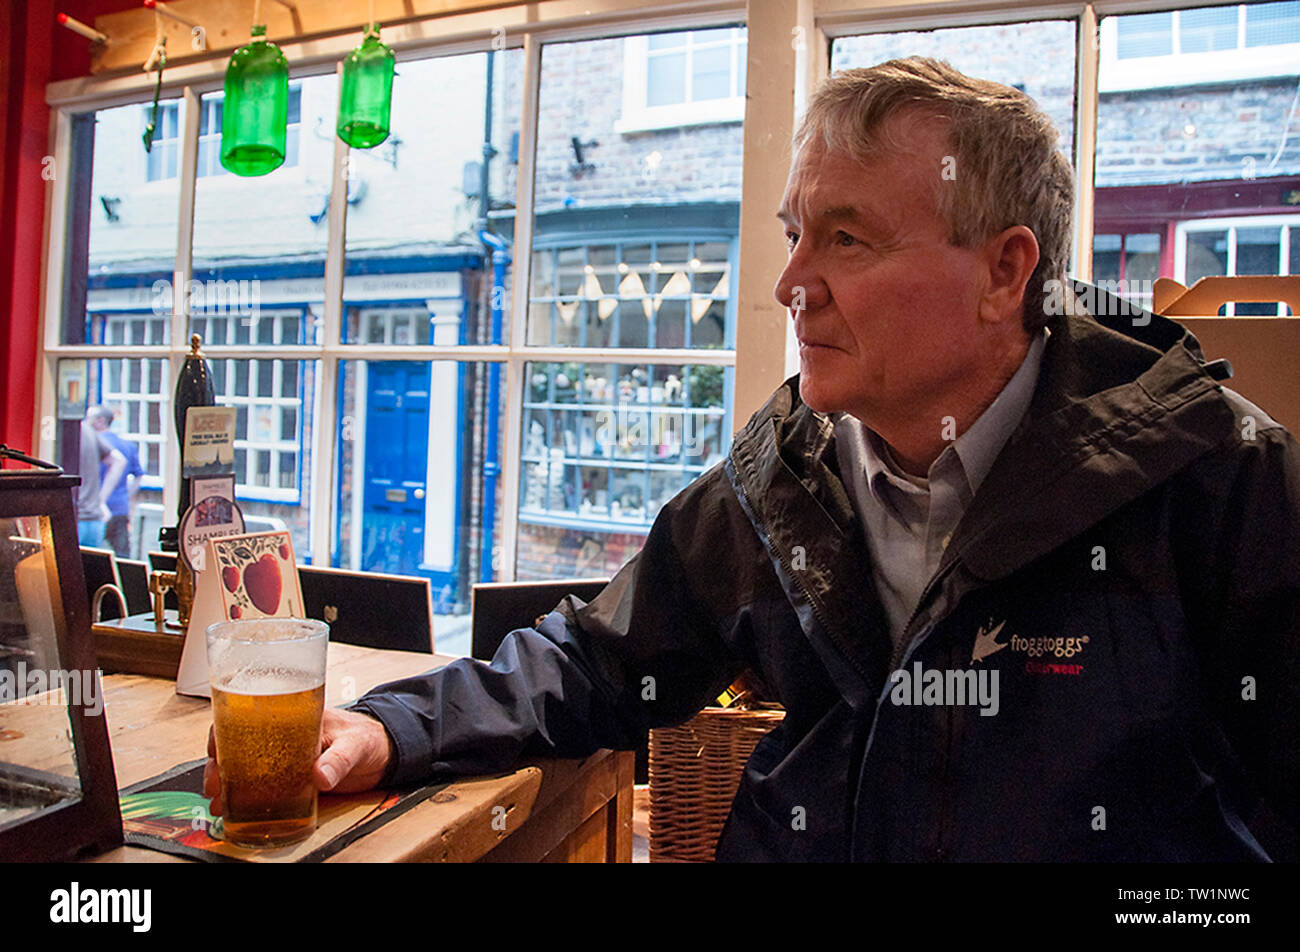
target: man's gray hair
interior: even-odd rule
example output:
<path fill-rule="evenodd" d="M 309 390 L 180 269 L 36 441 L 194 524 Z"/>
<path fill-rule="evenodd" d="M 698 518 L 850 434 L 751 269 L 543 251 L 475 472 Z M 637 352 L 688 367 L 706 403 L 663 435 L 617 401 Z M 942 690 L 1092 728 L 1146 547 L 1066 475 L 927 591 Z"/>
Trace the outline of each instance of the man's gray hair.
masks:
<path fill-rule="evenodd" d="M 94 418 L 101 420 L 106 426 L 110 426 L 115 418 L 115 411 L 109 407 L 102 405 L 94 405 L 89 410 L 88 415 Z"/>
<path fill-rule="evenodd" d="M 1074 187 L 1073 169 L 1057 147 L 1058 134 L 1051 120 L 1027 94 L 1001 84 L 964 75 L 945 62 L 920 56 L 888 61 L 870 68 L 836 71 L 816 89 L 794 139 L 795 151 L 817 136 L 826 148 L 865 161 L 902 147 L 888 140 L 887 118 L 917 108 L 945 118 L 952 161 L 950 176 L 935 170 L 938 211 L 950 225 L 949 241 L 957 247 L 975 247 L 1008 227 L 1023 225 L 1032 230 L 1039 245 L 1039 260 L 1025 290 L 1023 324 L 1030 332 L 1047 322 L 1045 282 L 1064 279 L 1070 248 Z"/>

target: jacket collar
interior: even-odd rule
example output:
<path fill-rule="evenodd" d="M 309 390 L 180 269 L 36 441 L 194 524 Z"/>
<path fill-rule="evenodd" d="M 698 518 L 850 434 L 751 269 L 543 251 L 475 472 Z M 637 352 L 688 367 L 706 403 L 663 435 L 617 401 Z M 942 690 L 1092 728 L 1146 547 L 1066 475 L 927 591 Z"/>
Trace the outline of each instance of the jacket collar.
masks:
<path fill-rule="evenodd" d="M 1196 338 L 1186 331 L 1164 352 L 1087 317 L 1061 316 L 1054 321 L 1035 398 L 960 523 L 944 560 L 960 559 L 975 576 L 989 580 L 1003 577 L 1086 531 L 1102 519 L 1169 478 L 1220 443 L 1232 429 L 1234 417 L 1215 378 L 1206 369 Z M 1157 324 L 1157 336 L 1169 330 Z M 1179 326 L 1160 317 L 1164 325 Z"/>

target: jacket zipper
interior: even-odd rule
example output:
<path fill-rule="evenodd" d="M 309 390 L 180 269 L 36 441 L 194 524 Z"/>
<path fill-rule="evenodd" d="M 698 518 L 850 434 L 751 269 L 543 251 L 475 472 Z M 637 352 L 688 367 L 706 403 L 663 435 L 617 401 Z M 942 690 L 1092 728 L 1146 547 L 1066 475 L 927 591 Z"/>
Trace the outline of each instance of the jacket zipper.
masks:
<path fill-rule="evenodd" d="M 941 568 L 925 587 L 905 627 L 903 636 L 893 650 L 888 672 L 892 674 L 911 654 L 913 649 L 919 647 L 924 638 L 912 645 L 918 633 L 913 633 L 909 635 L 921 609 L 932 589 L 938 583 L 951 571 L 957 560 L 953 559 L 947 566 Z"/>
<path fill-rule="evenodd" d="M 868 673 L 860 667 L 852 652 L 840 640 L 819 609 L 817 601 L 813 599 L 809 591 L 789 564 L 783 553 L 764 529 L 763 537 L 772 542 L 770 548 L 780 564 L 785 574 L 797 588 L 809 606 L 815 619 L 852 667 L 866 682 L 871 683 Z M 754 509 L 738 466 L 736 466 L 737 482 L 747 513 L 757 516 Z"/>
<path fill-rule="evenodd" d="M 946 858 L 946 843 L 951 822 L 951 766 L 954 738 L 953 711 L 949 707 L 946 719 L 947 733 L 943 750 L 943 770 L 940 791 L 940 804 L 937 842 L 932 857 L 934 861 L 943 862 Z M 889 675 L 900 668 L 927 639 L 937 625 L 938 619 L 921 631 L 908 636 L 931 589 L 949 573 L 957 560 L 955 558 L 937 572 L 924 589 L 905 627 L 903 637 L 893 651 L 889 668 Z M 874 727 L 864 748 L 862 759 L 864 764 L 869 751 L 871 738 L 874 734 Z M 884 695 L 877 702 L 876 718 L 878 718 Z M 950 655 L 948 661 L 950 666 L 954 663 Z"/>
<path fill-rule="evenodd" d="M 872 719 L 873 723 L 863 748 L 857 776 L 852 778 L 853 792 L 850 802 L 856 803 L 861 768 L 865 763 L 883 700 L 888 693 L 888 677 L 926 640 L 913 634 L 910 639 L 906 637 L 933 587 L 949 573 L 956 561 L 955 557 L 946 567 L 942 567 L 927 584 L 904 630 L 904 636 L 893 650 L 887 676 L 885 690 L 877 699 Z M 770 547 L 784 571 L 808 603 L 814 617 L 856 671 L 869 682 L 868 674 L 860 668 L 852 654 L 836 637 L 819 610 L 817 603 L 785 559 L 783 554 L 773 541 Z M 951 755 L 952 729 L 950 711 L 948 743 L 944 747 L 944 776 L 941 807 L 940 842 L 936 858 L 943 860 L 943 840 L 948 823 L 949 799 L 948 783 Z M 736 476 L 735 483 L 740 492 L 746 510 L 752 517 L 756 515 L 737 461 L 733 460 Z M 855 811 L 851 810 L 850 855 L 852 855 L 858 821 Z M 763 536 L 771 542 L 771 536 L 764 529 Z M 932 624 L 924 633 L 934 630 Z"/>

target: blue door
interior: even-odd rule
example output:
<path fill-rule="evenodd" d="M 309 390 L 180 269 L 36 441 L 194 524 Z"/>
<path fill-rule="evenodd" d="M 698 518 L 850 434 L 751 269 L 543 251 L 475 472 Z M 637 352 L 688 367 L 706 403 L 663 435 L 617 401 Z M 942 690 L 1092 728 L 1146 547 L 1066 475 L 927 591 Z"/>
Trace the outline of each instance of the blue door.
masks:
<path fill-rule="evenodd" d="M 421 572 L 425 535 L 425 508 L 430 395 L 430 364 L 414 362 L 383 362 L 368 364 L 365 434 L 364 513 L 361 570 L 413 575 L 428 573 Z"/>

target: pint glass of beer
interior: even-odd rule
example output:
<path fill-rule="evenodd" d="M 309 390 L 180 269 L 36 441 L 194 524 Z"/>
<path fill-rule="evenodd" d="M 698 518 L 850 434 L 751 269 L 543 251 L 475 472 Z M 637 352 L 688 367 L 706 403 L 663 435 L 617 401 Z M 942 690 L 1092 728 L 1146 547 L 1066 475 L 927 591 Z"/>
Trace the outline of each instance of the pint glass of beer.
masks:
<path fill-rule="evenodd" d="M 328 626 L 321 621 L 285 618 L 266 618 L 215 623 L 206 630 L 217 762 L 220 775 L 226 841 L 248 847 L 284 846 L 307 838 L 317 827 L 317 791 L 312 781 L 312 768 L 321 748 Z"/>

